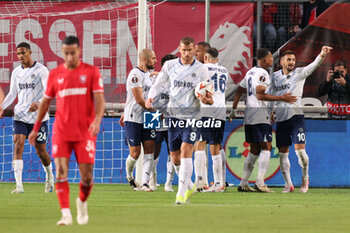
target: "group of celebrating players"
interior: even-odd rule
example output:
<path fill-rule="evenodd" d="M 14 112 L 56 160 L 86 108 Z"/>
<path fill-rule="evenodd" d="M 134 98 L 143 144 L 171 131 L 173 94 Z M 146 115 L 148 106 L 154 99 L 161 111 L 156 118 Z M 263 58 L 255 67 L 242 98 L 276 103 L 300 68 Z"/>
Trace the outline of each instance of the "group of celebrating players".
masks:
<path fill-rule="evenodd" d="M 129 147 L 130 153 L 126 161 L 126 168 L 127 180 L 134 191 L 153 191 L 156 187 L 156 169 L 159 153 L 159 144 L 165 139 L 167 143 L 169 153 L 167 165 L 167 180 L 165 184 L 165 191 L 173 191 L 171 184 L 175 171 L 179 178 L 178 188 L 175 204 L 182 204 L 189 203 L 189 198 L 195 191 L 214 192 L 220 192 L 226 189 L 225 175 L 226 167 L 226 155 L 221 145 L 223 138 L 226 114 L 225 96 L 226 84 L 229 75 L 226 69 L 218 64 L 218 51 L 207 43 L 201 42 L 196 45 L 192 37 L 185 37 L 180 40 L 179 48 L 180 58 L 168 55 L 162 59 L 162 68 L 160 72 L 151 72 L 156 62 L 156 54 L 151 50 L 145 49 L 140 54 L 140 65 L 131 71 L 127 80 L 127 103 L 119 124 L 125 127 L 125 140 Z M 289 148 L 294 142 L 295 150 L 302 172 L 302 183 L 299 192 L 306 193 L 309 187 L 309 159 L 305 149 L 306 138 L 303 112 L 301 108 L 301 100 L 305 79 L 313 73 L 322 63 L 326 55 L 331 52 L 331 47 L 323 46 L 319 55 L 312 63 L 305 67 L 295 68 L 296 61 L 295 52 L 288 50 L 280 53 L 280 64 L 282 68 L 276 72 L 270 77 L 268 70 L 273 64 L 272 54 L 266 49 L 262 48 L 257 50 L 257 60 L 258 65 L 249 70 L 240 84 L 234 98 L 233 107 L 228 119 L 235 118 L 238 103 L 243 93 L 246 93 L 246 106 L 244 115 L 245 141 L 250 144 L 250 151 L 244 163 L 242 180 L 238 187 L 239 192 L 262 192 L 269 193 L 274 191 L 267 187 L 264 180 L 270 161 L 272 134 L 272 125 L 276 119 L 277 125 L 276 136 L 279 153 L 281 170 L 285 180 L 285 186 L 282 192 L 287 193 L 295 191 L 290 175 Z M 145 129 L 143 125 L 143 117 L 145 111 L 161 113 L 167 126 L 161 130 Z M 207 173 L 205 147 L 209 143 L 212 157 L 214 181 L 212 186 L 206 187 Z M 143 145 L 144 155 L 142 166 L 142 181 L 140 185 L 134 180 L 133 173 L 136 162 L 141 152 L 141 144 Z M 208 93 L 196 97 L 194 93 L 194 87 L 204 81 L 211 83 L 214 88 L 214 93 Z M 248 181 L 254 167 L 258 159 L 256 183 L 253 187 L 249 186 Z M 221 123 L 205 127 L 201 124 L 189 124 L 192 120 L 204 122 L 210 120 Z M 191 179 L 193 171 L 193 152 L 195 159 L 194 163 L 196 179 L 194 184 Z M 164 63 L 167 57 L 172 58 Z M 163 132 L 168 129 L 168 133 Z"/>
<path fill-rule="evenodd" d="M 172 184 L 175 172 L 178 176 L 179 180 L 175 204 L 186 204 L 195 191 L 220 192 L 226 190 L 226 156 L 222 146 L 226 115 L 225 94 L 229 74 L 225 68 L 218 65 L 218 51 L 207 43 L 203 42 L 196 44 L 192 37 L 185 37 L 180 40 L 179 47 L 180 58 L 169 54 L 162 59 L 162 68 L 160 72 L 151 72 L 157 62 L 155 52 L 145 48 L 139 53 L 140 64 L 132 70 L 127 79 L 127 99 L 123 115 L 119 122 L 125 129 L 125 139 L 130 151 L 125 163 L 127 180 L 134 191 L 154 191 L 157 186 L 157 164 L 162 141 L 166 141 L 168 146 L 167 179 L 164 189 L 169 192 L 173 192 Z M 14 151 L 13 162 L 16 184 L 16 189 L 11 193 L 23 193 L 22 175 L 23 169 L 23 148 L 26 137 L 33 144 L 46 172 L 45 192 L 52 192 L 55 186 L 62 216 L 57 225 L 73 225 L 69 199 L 68 169 L 70 155 L 74 149 L 81 176 L 79 196 L 76 200 L 78 224 L 88 224 L 87 199 L 93 186 L 93 166 L 95 158 L 96 135 L 98 134 L 105 107 L 103 82 L 98 68 L 80 61 L 81 50 L 78 37 L 68 36 L 62 42 L 62 52 L 64 63 L 49 72 L 45 66 L 32 60 L 30 45 L 24 42 L 17 45 L 16 52 L 21 64 L 12 71 L 10 89 L 5 99 L 0 91 L 0 115 L 18 96 L 18 101 L 14 110 Z M 282 51 L 280 58 L 281 69 L 270 76 L 267 71 L 273 64 L 273 57 L 267 49 L 259 49 L 257 53 L 258 65 L 248 71 L 235 94 L 233 105 L 229 118 L 235 117 L 237 106 L 242 94 L 246 93 L 246 106 L 244 119 L 246 142 L 250 143 L 250 151 L 244 163 L 242 179 L 237 191 L 248 192 L 274 192 L 264 184 L 264 177 L 268 167 L 271 150 L 272 132 L 271 123 L 276 112 L 277 129 L 276 136 L 281 168 L 286 184 L 283 193 L 293 192 L 294 188 L 290 177 L 289 146 L 294 142 L 299 164 L 302 169 L 302 183 L 300 191 L 304 193 L 308 191 L 309 181 L 308 171 L 309 163 L 305 148 L 306 139 L 303 113 L 301 109 L 301 100 L 305 79 L 319 67 L 332 48 L 324 45 L 319 55 L 312 63 L 305 67 L 295 69 L 295 54 L 291 51 Z M 46 150 L 49 104 L 56 97 L 56 113 L 52 137 L 52 154 L 56 168 L 56 182 L 54 186 L 51 160 Z M 144 129 L 143 124 L 145 110 L 162 114 L 162 129 Z M 210 144 L 213 166 L 214 181 L 211 187 L 206 184 L 207 176 L 206 154 L 204 150 L 207 143 Z M 133 176 L 135 164 L 141 153 L 141 143 L 144 151 L 142 167 L 142 185 L 136 183 Z M 193 89 L 201 82 L 210 82 L 215 92 L 196 96 Z M 256 182 L 253 188 L 247 184 L 257 159 L 258 159 L 258 172 Z M 193 164 L 192 157 L 195 152 L 195 164 L 196 182 L 192 183 Z"/>

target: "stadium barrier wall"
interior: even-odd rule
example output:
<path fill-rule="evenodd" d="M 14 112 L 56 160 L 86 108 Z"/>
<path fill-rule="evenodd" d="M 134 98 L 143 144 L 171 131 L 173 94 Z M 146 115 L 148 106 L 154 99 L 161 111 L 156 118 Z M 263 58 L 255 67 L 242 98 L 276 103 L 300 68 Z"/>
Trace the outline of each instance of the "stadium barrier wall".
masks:
<path fill-rule="evenodd" d="M 306 119 L 305 123 L 306 125 L 307 139 L 306 150 L 310 158 L 310 183 L 311 187 L 350 187 L 350 121 L 342 120 L 320 120 Z M 126 183 L 125 164 L 125 160 L 128 155 L 128 149 L 124 142 L 124 130 L 119 126 L 118 122 L 119 118 L 104 118 L 101 127 L 101 132 L 98 136 L 96 148 L 96 162 L 94 170 L 94 177 L 95 183 Z M 227 181 L 236 185 L 239 183 L 245 157 L 247 155 L 249 147 L 244 141 L 244 129 L 242 125 L 242 119 L 236 119 L 230 123 L 226 121 L 223 147 L 225 147 L 227 158 Z M 1 143 L 0 150 L 0 182 L 14 182 L 14 177 L 12 167 L 12 154 L 13 150 L 12 135 L 12 118 L 4 118 L 0 120 L 1 129 L 0 132 Z M 43 182 L 45 179 L 45 174 L 33 147 L 26 142 L 23 155 L 24 161 L 24 169 L 23 178 L 24 182 Z M 278 154 L 274 139 L 271 160 L 266 180 L 267 184 L 273 186 L 280 186 L 284 184 L 283 177 L 279 169 L 279 163 Z M 301 171 L 293 147 L 290 151 L 291 171 L 292 181 L 298 187 L 301 182 Z M 166 168 L 167 150 L 164 141 L 158 165 L 158 183 L 164 183 L 166 178 Z M 79 174 L 73 153 L 70 161 L 69 182 L 79 182 Z M 208 177 L 209 181 L 213 181 L 212 172 L 212 162 L 210 157 L 208 163 L 209 170 Z M 48 139 L 48 150 L 51 156 L 51 141 L 50 133 Z M 53 119 L 51 117 L 49 127 L 51 133 Z M 252 183 L 257 173 L 252 173 Z M 174 185 L 178 183 L 175 175 Z"/>

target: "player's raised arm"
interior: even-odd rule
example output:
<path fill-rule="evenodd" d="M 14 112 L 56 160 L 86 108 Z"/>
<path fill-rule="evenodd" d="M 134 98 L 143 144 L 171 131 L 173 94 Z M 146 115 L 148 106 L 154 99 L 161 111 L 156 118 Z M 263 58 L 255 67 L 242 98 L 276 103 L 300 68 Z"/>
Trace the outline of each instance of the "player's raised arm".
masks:
<path fill-rule="evenodd" d="M 323 46 L 320 53 L 312 63 L 311 63 L 307 66 L 303 68 L 302 67 L 301 74 L 299 77 L 300 79 L 304 78 L 304 79 L 311 75 L 323 62 L 327 54 L 329 54 L 333 48 L 328 46 Z"/>

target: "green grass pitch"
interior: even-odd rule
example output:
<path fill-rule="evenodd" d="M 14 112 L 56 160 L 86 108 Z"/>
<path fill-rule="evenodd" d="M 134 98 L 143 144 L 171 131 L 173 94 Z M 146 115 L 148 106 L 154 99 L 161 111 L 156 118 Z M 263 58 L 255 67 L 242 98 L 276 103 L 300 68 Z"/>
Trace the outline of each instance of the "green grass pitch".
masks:
<path fill-rule="evenodd" d="M 61 217 L 55 193 L 44 193 L 44 184 L 24 184 L 25 194 L 10 194 L 11 190 L 15 188 L 15 184 L 0 183 L 0 233 L 50 233 L 57 232 L 88 233 L 122 232 L 129 233 L 136 232 L 140 233 L 173 232 L 179 233 L 212 232 L 216 233 L 223 232 L 301 232 L 350 232 L 350 189 L 312 189 L 306 194 L 300 194 L 298 188 L 292 194 L 281 194 L 281 188 L 273 188 L 277 192 L 273 194 L 255 193 L 238 193 L 235 186 L 224 193 L 196 193 L 191 199 L 191 204 L 180 206 L 174 205 L 175 193 L 165 193 L 162 186 L 155 192 L 149 193 L 132 191 L 128 185 L 104 184 L 96 184 L 88 201 L 90 221 L 88 225 L 82 226 L 77 225 L 75 218 L 76 214 L 75 199 L 78 194 L 78 184 L 70 184 L 71 195 L 70 196 L 72 213 L 74 218 L 73 226 L 55 226 L 56 221 Z"/>

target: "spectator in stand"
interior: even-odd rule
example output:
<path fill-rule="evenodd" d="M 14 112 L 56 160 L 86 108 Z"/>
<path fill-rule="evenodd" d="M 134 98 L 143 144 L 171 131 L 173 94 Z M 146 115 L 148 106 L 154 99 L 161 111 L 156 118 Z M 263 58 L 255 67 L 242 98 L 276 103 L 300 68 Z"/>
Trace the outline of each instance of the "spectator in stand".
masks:
<path fill-rule="evenodd" d="M 320 14 L 324 12 L 329 6 L 324 0 L 309 0 L 308 2 L 304 2 L 303 5 L 303 14 L 301 26 L 302 30 L 304 28 L 317 18 Z"/>
<path fill-rule="evenodd" d="M 327 77 L 325 81 L 320 85 L 318 91 L 317 96 L 321 96 L 328 95 L 327 100 L 328 116 L 333 119 L 350 119 L 350 77 L 347 71 L 348 71 L 345 61 L 340 60 L 335 62 L 333 69 L 328 71 Z"/>
<path fill-rule="evenodd" d="M 277 41 L 276 45 L 279 49 L 286 41 L 297 33 L 300 29 L 298 25 L 301 23 L 301 12 L 299 4 L 279 3 L 278 6 L 278 10 L 275 16 L 274 21 L 274 25 L 276 29 L 277 33 Z"/>
<path fill-rule="evenodd" d="M 265 3 L 263 4 L 262 23 L 263 21 L 262 28 L 262 39 L 263 39 L 262 43 L 262 47 L 266 47 L 267 48 L 271 51 L 275 51 L 275 44 L 277 36 L 275 27 L 273 24 L 274 14 L 278 13 L 277 12 L 277 4 L 269 3 Z M 253 31 L 253 38 L 256 42 L 257 38 L 257 21 L 256 16 L 257 8 L 255 3 L 255 9 L 254 11 L 255 15 L 255 19 Z"/>

